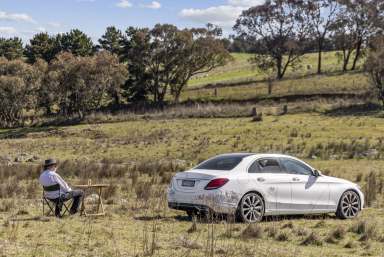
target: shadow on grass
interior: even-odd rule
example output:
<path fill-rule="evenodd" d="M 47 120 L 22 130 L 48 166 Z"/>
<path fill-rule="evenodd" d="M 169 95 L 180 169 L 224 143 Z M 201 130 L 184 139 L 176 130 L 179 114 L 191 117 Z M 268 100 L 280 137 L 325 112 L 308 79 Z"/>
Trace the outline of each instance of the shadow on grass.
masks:
<path fill-rule="evenodd" d="M 339 219 L 335 215 L 323 214 L 314 214 L 312 215 L 290 215 L 274 216 L 270 216 L 264 217 L 261 223 L 267 223 L 272 222 L 301 220 L 305 219 L 306 220 L 319 221 L 328 220 L 332 220 Z M 154 220 L 163 221 L 169 221 L 188 222 L 192 222 L 192 217 L 185 215 L 177 215 L 169 217 L 158 215 L 153 216 L 147 215 L 149 216 L 141 216 L 133 218 L 138 221 L 156 221 Z M 197 221 L 200 223 L 215 223 L 219 224 L 225 221 L 233 222 L 233 217 L 232 219 L 227 215 L 223 214 L 219 214 L 212 218 L 202 215 L 197 217 Z M 237 219 L 235 223 L 243 223 Z"/>
<path fill-rule="evenodd" d="M 373 103 L 369 103 L 365 104 L 355 105 L 345 107 L 341 107 L 330 110 L 324 113 L 325 115 L 330 116 L 336 117 L 341 116 L 369 116 L 376 115 L 383 111 L 383 107 L 381 105 Z"/>
<path fill-rule="evenodd" d="M 7 221 L 16 222 L 32 221 L 47 222 L 48 222 L 52 220 L 51 218 L 42 216 L 36 216 L 32 217 L 12 217 Z"/>
<path fill-rule="evenodd" d="M 26 128 L 8 129 L 4 131 L 0 131 L 0 140 L 5 139 L 14 139 L 25 138 L 28 134 L 33 133 L 38 133 L 43 132 L 55 134 L 59 134 L 59 130 L 58 128 L 48 127 L 28 127 Z"/>

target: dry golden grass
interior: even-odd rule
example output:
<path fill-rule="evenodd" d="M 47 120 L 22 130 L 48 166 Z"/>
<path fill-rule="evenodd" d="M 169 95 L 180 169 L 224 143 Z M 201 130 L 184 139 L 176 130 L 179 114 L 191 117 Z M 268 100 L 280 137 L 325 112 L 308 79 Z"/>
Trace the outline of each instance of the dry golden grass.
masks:
<path fill-rule="evenodd" d="M 107 124 L 9 130 L 0 130 L 0 156 L 7 155 L 14 157 L 22 151 L 43 158 L 51 156 L 61 159 L 59 171 L 72 185 L 92 180 L 111 184 L 106 193 L 107 216 L 95 219 L 74 216 L 60 220 L 42 217 L 40 197 L 41 190 L 36 181 L 40 168 L 37 163 L 20 165 L 10 167 L 0 166 L 0 256 L 176 256 L 363 256 L 383 256 L 384 208 L 383 193 L 384 176 L 383 145 L 384 120 L 373 115 L 354 116 L 318 113 L 301 113 L 281 116 L 264 115 L 262 122 L 251 122 L 251 118 L 187 119 L 136 121 Z M 371 207 L 363 211 L 358 220 L 337 220 L 334 216 L 269 218 L 251 229 L 247 224 L 233 223 L 226 219 L 210 222 L 197 219 L 192 223 L 183 212 L 169 210 L 166 205 L 166 188 L 170 178 L 176 172 L 187 168 L 199 161 L 215 154 L 234 151 L 273 152 L 285 152 L 304 158 L 311 164 L 325 173 L 360 182 L 364 190 L 372 190 Z"/>

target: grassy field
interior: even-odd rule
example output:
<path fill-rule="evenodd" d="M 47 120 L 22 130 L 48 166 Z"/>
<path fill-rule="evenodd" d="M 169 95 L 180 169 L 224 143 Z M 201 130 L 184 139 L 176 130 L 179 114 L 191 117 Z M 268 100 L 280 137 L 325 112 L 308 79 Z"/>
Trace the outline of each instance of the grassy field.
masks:
<path fill-rule="evenodd" d="M 367 116 L 341 116 L 330 114 L 315 113 L 298 114 L 279 116 L 265 116 L 263 122 L 257 123 L 251 122 L 251 118 L 221 119 L 179 119 L 157 120 L 142 120 L 118 123 L 87 125 L 81 125 L 66 127 L 54 127 L 6 130 L 0 130 L 1 146 L 0 155 L 9 155 L 14 156 L 23 152 L 43 158 L 54 156 L 61 159 L 74 159 L 83 158 L 91 160 L 114 159 L 124 162 L 141 160 L 180 159 L 190 161 L 197 161 L 219 153 L 243 151 L 254 152 L 281 152 L 293 154 L 305 158 L 314 155 L 323 159 L 341 159 L 356 157 L 371 149 L 376 149 L 379 155 L 374 158 L 381 158 L 384 150 L 384 121 L 381 117 Z"/>
<path fill-rule="evenodd" d="M 253 56 L 250 54 L 233 54 L 233 61 L 223 67 L 218 68 L 208 73 L 192 79 L 188 87 L 183 92 L 181 96 L 181 101 L 207 101 L 224 102 L 250 100 L 254 101 L 271 97 L 297 95 L 306 95 L 352 93 L 363 93 L 371 90 L 369 82 L 366 76 L 360 72 L 346 73 L 344 74 L 340 72 L 340 64 L 336 56 L 336 52 L 328 52 L 324 54 L 323 65 L 323 75 L 316 75 L 317 59 L 317 53 L 303 55 L 301 64 L 293 70 L 288 68 L 285 80 L 273 82 L 272 94 L 268 96 L 268 86 L 266 80 L 266 75 L 257 70 L 248 60 Z M 357 70 L 361 70 L 364 60 L 360 60 Z"/>
<path fill-rule="evenodd" d="M 22 152 L 38 156 L 41 160 L 51 155 L 61 160 L 61 173 L 73 184 L 81 183 L 92 177 L 93 181 L 111 183 L 106 194 L 108 216 L 96 219 L 72 217 L 61 220 L 41 216 L 40 190 L 36 180 L 40 167 L 28 164 L 12 167 L 0 167 L 0 256 L 364 256 L 383 256 L 384 203 L 383 199 L 384 163 L 382 159 L 384 152 L 384 119 L 373 116 L 337 116 L 329 114 L 306 113 L 280 116 L 265 116 L 263 122 L 253 123 L 250 118 L 145 120 L 120 123 L 64 127 L 6 130 L 0 130 L 0 156 L 7 155 L 14 157 Z M 166 206 L 166 188 L 170 177 L 178 170 L 184 169 L 207 157 L 220 153 L 240 151 L 263 152 L 282 152 L 302 157 L 325 173 L 357 181 L 368 191 L 368 178 L 374 173 L 378 189 L 368 209 L 355 221 L 339 221 L 332 216 L 310 217 L 292 217 L 268 220 L 256 226 L 250 226 L 225 220 L 210 222 L 203 221 L 191 222 L 183 212 L 171 211 Z M 168 163 L 177 163 L 174 167 Z"/>
<path fill-rule="evenodd" d="M 193 79 L 182 95 L 182 101 L 211 102 L 206 104 L 176 106 L 142 114 L 128 113 L 113 115 L 103 113 L 91 115 L 84 121 L 91 124 L 67 126 L 49 126 L 0 130 L 0 257 L 17 256 L 53 256 L 165 256 L 215 256 L 219 257 L 234 256 L 312 257 L 319 256 L 384 256 L 384 118 L 377 106 L 368 104 L 376 100 L 366 93 L 371 90 L 367 78 L 360 72 L 341 74 L 335 53 L 325 53 L 324 62 L 325 75 L 315 76 L 316 54 L 305 55 L 302 66 L 297 70 L 288 72 L 287 79 L 274 83 L 272 95 L 268 95 L 264 75 L 256 71 L 247 61 L 251 55 L 235 54 L 233 62 L 208 74 Z M 176 172 L 184 170 L 209 157 L 226 152 L 264 152 L 285 153 L 300 157 L 325 174 L 345 178 L 360 184 L 366 194 L 369 205 L 356 220 L 341 221 L 332 215 L 308 217 L 274 217 L 252 226 L 235 222 L 230 217 L 217 220 L 191 220 L 182 212 L 167 209 L 166 192 L 170 179 Z M 59 219 L 42 215 L 41 190 L 37 182 L 41 162 L 50 156 L 60 160 L 59 173 L 73 185 L 85 183 L 89 180 L 110 184 L 105 193 L 107 216 L 94 219 L 76 216 Z M 250 113 L 254 106 L 263 113 L 262 122 L 253 122 Z M 283 104 L 289 105 L 288 115 L 280 115 Z M 13 160 L 27 157 L 32 161 L 14 164 Z"/>
<path fill-rule="evenodd" d="M 198 76 L 192 79 L 189 84 L 189 88 L 200 87 L 209 84 L 235 82 L 241 82 L 249 80 L 262 80 L 267 76 L 256 69 L 256 67 L 248 60 L 254 55 L 245 53 L 233 53 L 233 60 L 223 67 L 218 68 L 206 74 Z M 300 65 L 294 69 L 287 69 L 287 77 L 296 77 L 311 74 L 315 74 L 317 71 L 317 53 L 311 53 L 303 56 Z M 323 69 L 324 73 L 331 73 L 340 71 L 341 67 L 341 64 L 336 56 L 336 52 L 326 52 L 323 56 Z M 363 62 L 361 60 L 358 67 L 361 68 Z"/>

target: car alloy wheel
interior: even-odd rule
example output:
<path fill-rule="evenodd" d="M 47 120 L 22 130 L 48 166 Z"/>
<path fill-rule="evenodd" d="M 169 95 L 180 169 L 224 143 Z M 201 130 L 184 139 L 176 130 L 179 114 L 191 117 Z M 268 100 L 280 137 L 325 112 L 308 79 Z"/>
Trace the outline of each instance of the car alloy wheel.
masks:
<path fill-rule="evenodd" d="M 353 191 L 346 191 L 342 196 L 339 205 L 337 216 L 344 219 L 349 219 L 353 218 L 357 216 L 360 210 L 360 199 L 357 193 Z"/>
<path fill-rule="evenodd" d="M 251 223 L 259 222 L 262 218 L 264 214 L 264 204 L 263 200 L 258 194 L 254 193 L 247 193 L 242 199 L 240 203 L 239 210 L 240 217 L 241 217 L 244 222 Z"/>

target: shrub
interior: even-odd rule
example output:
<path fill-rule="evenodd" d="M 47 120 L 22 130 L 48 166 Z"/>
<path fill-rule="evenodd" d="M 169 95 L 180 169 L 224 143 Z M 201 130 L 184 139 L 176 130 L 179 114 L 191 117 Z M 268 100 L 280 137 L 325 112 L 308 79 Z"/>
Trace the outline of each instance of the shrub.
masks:
<path fill-rule="evenodd" d="M 120 63 L 117 57 L 105 51 L 102 51 L 91 57 L 76 57 L 71 53 L 65 52 L 57 55 L 55 59 L 50 64 L 44 89 L 45 95 L 53 95 L 53 97 L 44 100 L 50 105 L 57 105 L 60 110 L 60 113 L 66 116 L 77 114 L 82 118 L 84 114 L 97 109 L 102 106 L 103 101 L 110 101 L 121 93 L 119 89 L 126 79 L 127 73 L 125 65 Z"/>
<path fill-rule="evenodd" d="M 365 221 L 361 220 L 357 222 L 356 222 L 350 227 L 349 231 L 353 232 L 357 234 L 362 234 L 366 232 L 368 225 L 369 224 Z"/>
<path fill-rule="evenodd" d="M 13 127 L 23 125 L 23 112 L 34 109 L 37 105 L 37 92 L 40 86 L 43 77 L 43 73 L 46 65 L 41 62 L 36 63 L 36 65 L 30 65 L 25 63 L 21 60 L 8 61 L 7 59 L 1 57 L 0 60 L 0 127 Z"/>
<path fill-rule="evenodd" d="M 338 227 L 334 229 L 331 233 L 331 236 L 334 238 L 339 240 L 344 238 L 346 234 L 346 230 L 342 226 L 338 226 Z"/>
<path fill-rule="evenodd" d="M 274 238 L 277 234 L 278 230 L 276 226 L 274 225 L 270 226 L 269 226 L 265 228 L 265 232 L 266 232 L 268 236 Z"/>
<path fill-rule="evenodd" d="M 365 189 L 364 190 L 366 201 L 367 206 L 372 206 L 372 204 L 376 201 L 377 197 L 378 189 L 378 175 L 377 173 L 372 171 L 366 178 L 366 183 L 363 189 Z"/>
<path fill-rule="evenodd" d="M 289 240 L 289 236 L 288 232 L 284 231 L 282 231 L 276 236 L 276 240 L 279 241 L 287 241 Z"/>
<path fill-rule="evenodd" d="M 263 231 L 260 225 L 256 224 L 250 224 L 242 231 L 241 236 L 246 239 L 255 238 L 262 238 L 263 232 Z"/>
<path fill-rule="evenodd" d="M 144 200 L 142 201 L 147 202 L 149 199 L 151 195 L 152 191 L 151 183 L 147 182 L 140 182 L 142 183 L 138 183 L 135 187 L 135 191 L 136 195 L 139 200 Z"/>
<path fill-rule="evenodd" d="M 313 232 L 301 242 L 301 245 L 312 245 L 321 246 L 323 243 L 319 236 Z"/>

